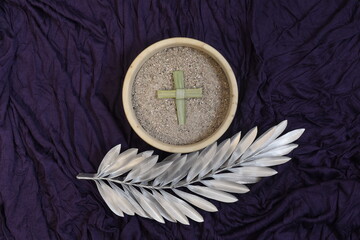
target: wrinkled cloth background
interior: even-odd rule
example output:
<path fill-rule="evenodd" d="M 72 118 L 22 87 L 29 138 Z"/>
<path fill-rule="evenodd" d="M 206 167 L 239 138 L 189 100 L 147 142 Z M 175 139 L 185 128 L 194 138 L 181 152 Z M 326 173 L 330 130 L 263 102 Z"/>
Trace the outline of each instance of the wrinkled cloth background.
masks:
<path fill-rule="evenodd" d="M 92 0 L 86 1 L 4 0 L 0 5 L 0 239 L 7 239 L 360 239 L 360 1 L 280 1 L 276 0 L 206 1 Z M 220 210 L 216 213 L 209 213 L 199 210 L 205 220 L 204 224 L 192 222 L 189 226 L 171 223 L 159 224 L 154 221 L 137 217 L 118 217 L 110 211 L 100 196 L 93 182 L 75 179 L 79 172 L 94 173 L 106 152 L 115 145 L 121 143 L 124 149 L 135 147 L 141 150 L 152 149 L 131 130 L 123 112 L 121 96 L 122 81 L 130 64 L 141 51 L 152 43 L 166 38 L 179 36 L 195 38 L 210 44 L 223 54 L 233 68 L 239 85 L 240 95 L 238 111 L 231 127 L 221 139 L 229 137 L 239 131 L 245 132 L 258 125 L 260 133 L 285 119 L 289 121 L 287 132 L 296 128 L 306 128 L 306 132 L 297 142 L 300 146 L 290 154 L 292 161 L 274 168 L 280 173 L 251 186 L 251 192 L 238 196 L 239 202 L 228 204 L 212 201 Z M 158 151 L 162 158 L 168 154 Z"/>

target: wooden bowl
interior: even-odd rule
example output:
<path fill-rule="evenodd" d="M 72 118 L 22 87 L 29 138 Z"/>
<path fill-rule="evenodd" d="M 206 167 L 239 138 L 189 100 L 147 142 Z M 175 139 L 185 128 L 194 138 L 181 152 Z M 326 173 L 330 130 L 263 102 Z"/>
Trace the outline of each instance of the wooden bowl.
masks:
<path fill-rule="evenodd" d="M 209 45 L 203 42 L 189 38 L 171 38 L 157 42 L 148 47 L 137 56 L 130 66 L 125 77 L 124 81 L 122 94 L 123 100 L 123 105 L 126 116 L 131 126 L 138 135 L 146 142 L 154 147 L 164 151 L 176 153 L 184 153 L 196 151 L 206 147 L 219 139 L 229 127 L 235 115 L 238 102 L 238 88 L 235 76 L 229 64 L 223 56 L 219 52 Z M 132 103 L 132 91 L 134 80 L 139 70 L 146 61 L 155 54 L 167 48 L 171 48 L 174 47 L 189 47 L 201 51 L 214 59 L 224 72 L 228 82 L 229 88 L 229 104 L 227 113 L 218 129 L 214 131 L 211 135 L 195 143 L 183 145 L 174 145 L 162 142 L 152 136 L 142 127 L 137 118 Z"/>

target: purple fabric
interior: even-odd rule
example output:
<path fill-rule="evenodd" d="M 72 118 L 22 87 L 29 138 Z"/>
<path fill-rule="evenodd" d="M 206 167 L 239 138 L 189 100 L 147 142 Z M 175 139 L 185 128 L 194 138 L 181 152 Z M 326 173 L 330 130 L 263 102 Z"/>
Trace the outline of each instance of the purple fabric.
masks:
<path fill-rule="evenodd" d="M 240 1 L 191 1 L 181 0 L 165 1 L 95 0 L 85 1 L 5 0 L 0 3 L 0 239 L 329 239 L 360 239 L 360 12 L 359 1 L 303 1 L 256 0 Z M 222 139 L 240 131 L 245 132 L 257 125 L 261 132 L 285 119 L 289 120 L 287 131 L 297 128 L 306 128 L 306 132 L 297 142 L 300 146 L 290 155 L 294 160 L 275 168 L 279 173 L 250 186 L 251 192 L 238 196 L 239 201 L 232 204 L 213 202 L 220 210 L 216 213 L 209 213 L 199 210 L 205 220 L 204 224 L 191 221 L 190 226 L 171 223 L 162 224 L 138 217 L 118 217 L 110 211 L 100 196 L 93 182 L 76 180 L 75 176 L 80 172 L 95 172 L 104 154 L 115 145 L 121 143 L 124 149 L 134 147 L 144 150 L 152 148 L 135 135 L 124 116 L 121 99 L 122 80 L 133 59 L 145 48 L 158 40 L 177 36 L 192 37 L 208 43 L 220 51 L 232 66 L 239 84 L 240 96 L 237 114 L 231 127 Z M 166 153 L 159 152 L 163 158 Z"/>

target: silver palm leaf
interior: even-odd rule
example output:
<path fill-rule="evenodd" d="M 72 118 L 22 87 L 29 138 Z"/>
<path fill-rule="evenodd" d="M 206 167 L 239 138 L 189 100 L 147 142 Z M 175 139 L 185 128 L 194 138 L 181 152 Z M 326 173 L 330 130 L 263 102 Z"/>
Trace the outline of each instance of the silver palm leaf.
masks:
<path fill-rule="evenodd" d="M 219 144 L 215 143 L 198 152 L 186 154 L 173 154 L 158 162 L 158 156 L 149 151 L 138 153 L 138 149 L 132 148 L 120 153 L 121 145 L 114 146 L 104 157 L 98 169 L 97 173 L 93 174 L 80 173 L 76 178 L 93 180 L 105 202 L 116 215 L 120 216 L 137 214 L 142 217 L 153 219 L 164 224 L 164 219 L 173 222 L 179 222 L 183 224 L 189 224 L 189 218 L 197 222 L 202 222 L 203 218 L 191 205 L 209 212 L 214 212 L 218 209 L 210 202 L 202 197 L 228 203 L 234 202 L 238 200 L 233 194 L 246 193 L 250 189 L 245 185 L 257 182 L 263 177 L 270 177 L 278 172 L 268 167 L 285 163 L 291 158 L 283 157 L 299 145 L 292 143 L 302 135 L 304 129 L 293 130 L 281 136 L 287 125 L 286 120 L 271 128 L 256 139 L 257 131 L 256 127 L 252 129 L 241 139 L 239 133 Z M 189 191 L 184 191 L 185 187 Z"/>

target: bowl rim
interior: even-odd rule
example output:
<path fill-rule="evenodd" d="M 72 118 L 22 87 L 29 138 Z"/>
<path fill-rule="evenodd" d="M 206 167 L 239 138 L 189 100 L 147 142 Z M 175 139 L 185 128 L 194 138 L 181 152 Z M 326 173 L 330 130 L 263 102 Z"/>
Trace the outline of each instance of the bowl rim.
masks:
<path fill-rule="evenodd" d="M 238 87 L 234 73 L 230 65 L 224 57 L 213 47 L 201 41 L 191 38 L 178 37 L 174 38 L 170 38 L 156 42 L 145 49 L 137 56 L 131 64 L 126 74 L 123 82 L 122 97 L 124 111 L 130 125 L 140 138 L 155 148 L 168 152 L 177 153 L 184 153 L 193 152 L 205 148 L 219 139 L 226 131 L 232 122 L 236 112 L 238 101 Z M 142 66 L 151 56 L 164 49 L 174 47 L 182 47 L 190 47 L 201 51 L 213 58 L 220 66 L 224 72 L 228 81 L 230 91 L 229 92 L 230 98 L 228 110 L 222 123 L 214 133 L 203 139 L 195 143 L 182 145 L 174 145 L 162 142 L 149 134 L 141 125 L 136 117 L 135 112 L 132 106 L 132 90 L 133 82 L 139 70 Z"/>

